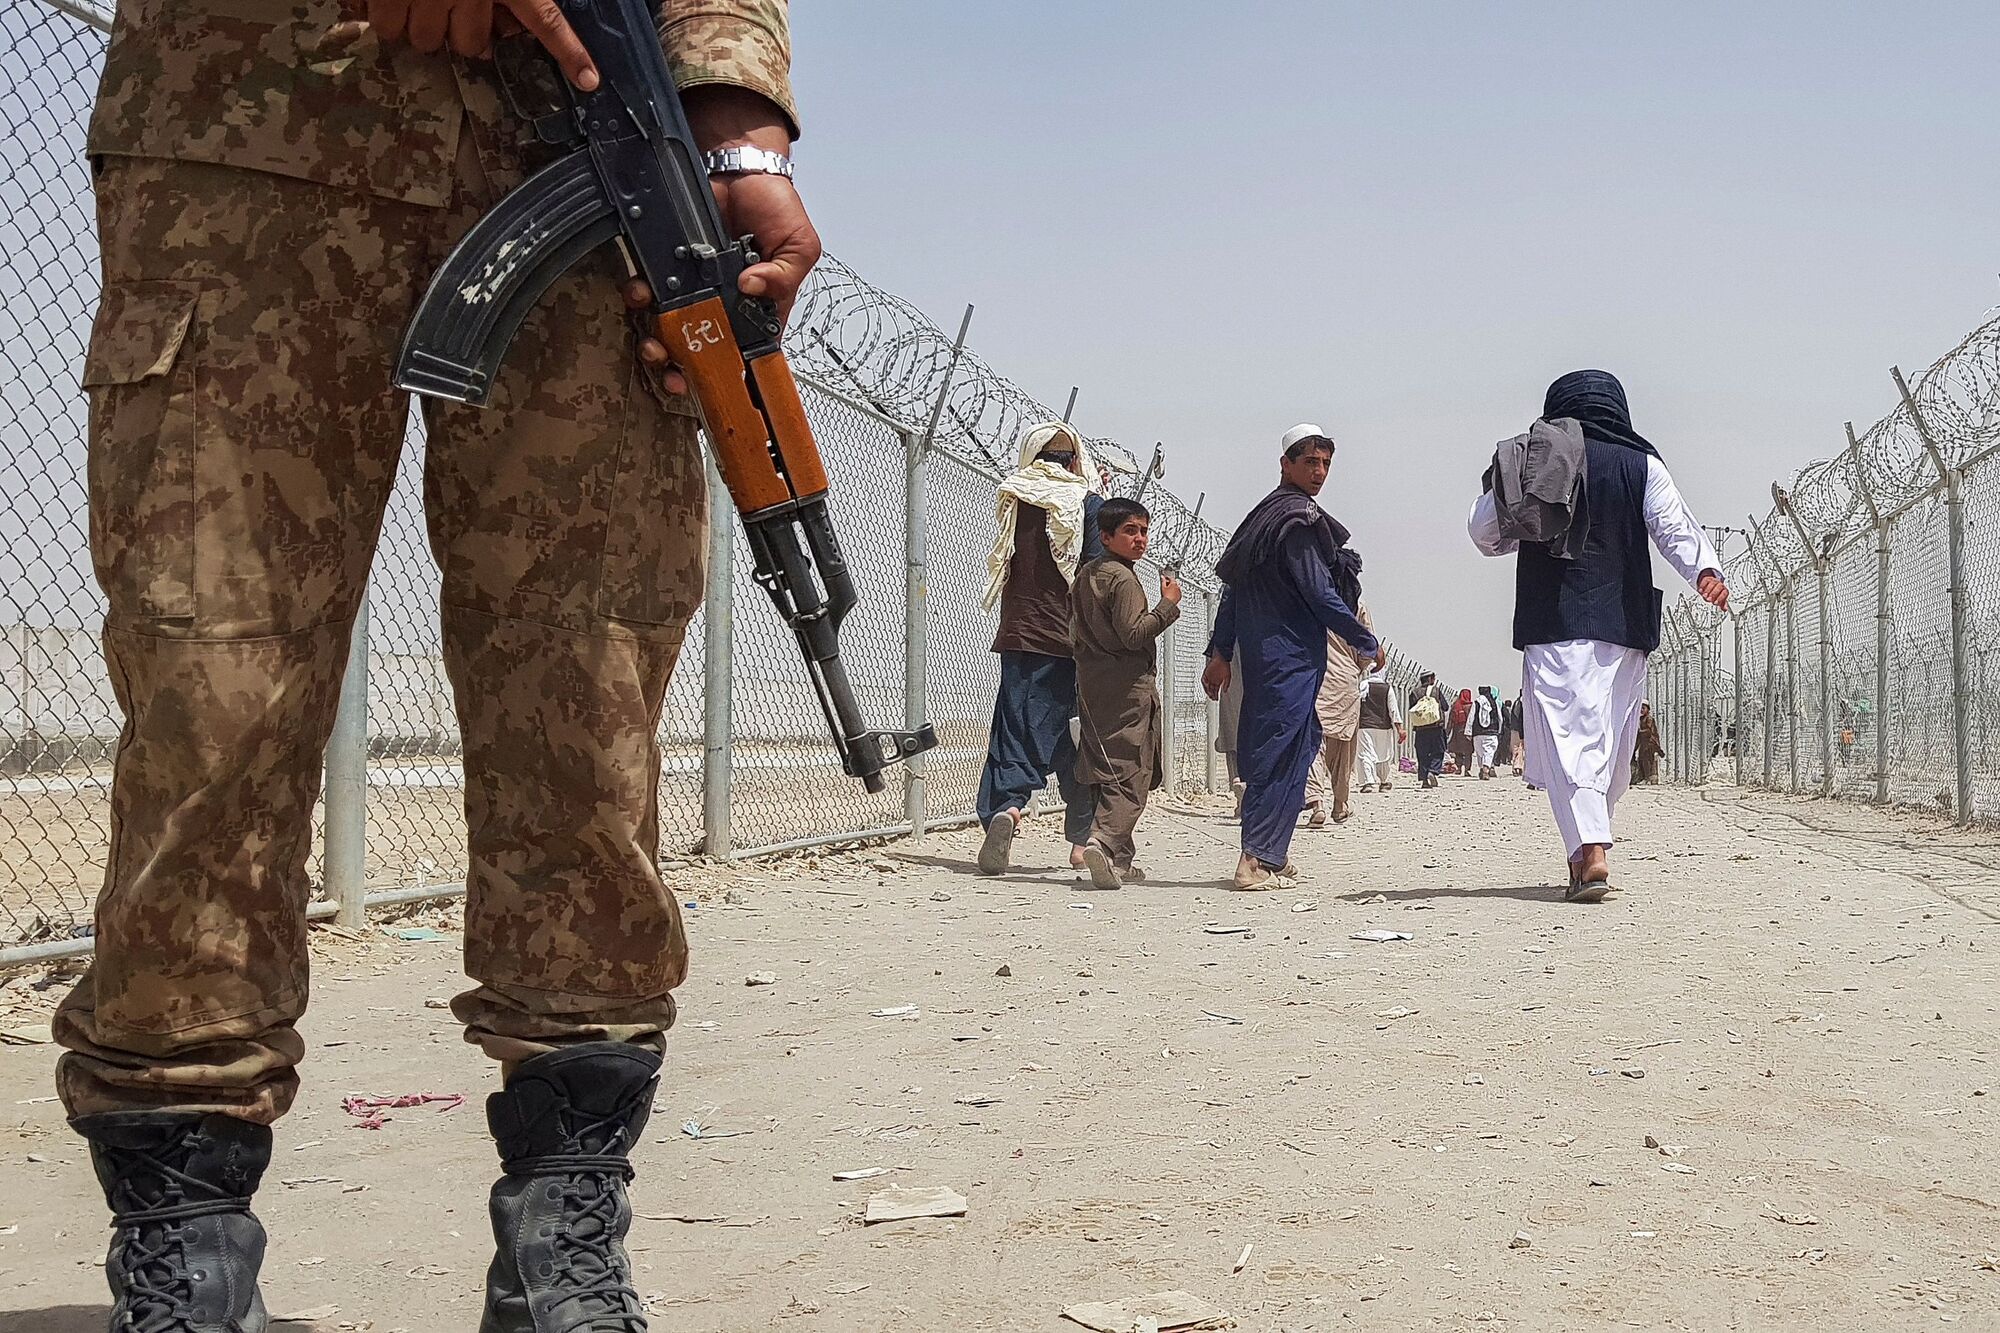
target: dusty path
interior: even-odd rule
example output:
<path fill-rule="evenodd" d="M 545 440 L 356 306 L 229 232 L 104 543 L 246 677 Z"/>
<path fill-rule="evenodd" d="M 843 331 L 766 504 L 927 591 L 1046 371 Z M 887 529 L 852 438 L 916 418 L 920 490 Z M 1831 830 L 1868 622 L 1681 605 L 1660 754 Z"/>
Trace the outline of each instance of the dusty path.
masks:
<path fill-rule="evenodd" d="M 1629 801 L 1622 895 L 1597 908 L 1554 902 L 1545 808 L 1517 784 L 1449 781 L 1445 790 L 1360 797 L 1356 822 L 1296 844 L 1306 888 L 1274 897 L 1221 891 L 1235 829 L 1217 814 L 1167 814 L 1142 831 L 1155 882 L 1112 895 L 1079 892 L 1061 875 L 1049 821 L 1024 840 L 1024 872 L 996 881 L 969 877 L 966 833 L 705 881 L 691 919 L 698 961 L 641 1161 L 634 1254 L 659 1330 L 1063 1330 L 1062 1306 L 1181 1287 L 1225 1308 L 1245 1330 L 2000 1327 L 2000 1063 L 2000 846 L 1845 806 L 1649 790 Z M 430 998 L 453 991 L 456 944 L 323 940 L 306 1086 L 258 1205 L 274 1236 L 265 1287 L 277 1312 L 336 1306 L 314 1328 L 472 1332 L 486 1251 L 483 1194 L 492 1166 L 477 1103 L 491 1077 Z M 100 1333 L 102 1227 L 83 1155 L 45 1098 L 51 1047 L 0 1047 L 0 1333 Z M 965 1218 L 862 1226 L 864 1201 L 889 1183 L 952 1186 L 971 1201 Z M 356 1128 L 338 1105 L 346 1092 L 466 1092 L 462 1110 L 402 1110 L 379 1132 Z M 1416 937 L 1382 945 L 1349 939 L 1374 926 Z M 680 1128 L 694 1118 L 735 1137 L 696 1141 Z M 843 1184 L 833 1174 L 872 1166 L 895 1174 Z"/>

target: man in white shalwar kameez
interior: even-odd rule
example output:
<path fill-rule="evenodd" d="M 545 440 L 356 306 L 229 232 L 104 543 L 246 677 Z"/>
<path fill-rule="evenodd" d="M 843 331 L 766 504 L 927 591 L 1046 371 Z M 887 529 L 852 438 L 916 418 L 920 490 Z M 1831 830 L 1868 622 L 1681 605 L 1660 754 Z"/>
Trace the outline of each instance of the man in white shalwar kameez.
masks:
<path fill-rule="evenodd" d="M 1522 544 L 1501 536 L 1500 517 L 1490 490 L 1473 505 L 1468 528 L 1474 544 L 1487 556 L 1518 554 L 1515 643 L 1524 653 L 1523 720 L 1526 782 L 1547 791 L 1570 860 L 1569 900 L 1600 901 L 1611 888 L 1608 859 L 1614 806 L 1629 785 L 1640 709 L 1645 699 L 1648 655 L 1659 643 L 1660 600 L 1651 583 L 1649 543 L 1708 601 L 1726 610 L 1728 597 L 1719 559 L 1653 447 L 1632 430 L 1622 385 L 1605 371 L 1579 371 L 1557 380 L 1547 393 L 1544 419 L 1572 418 L 1582 428 L 1587 450 L 1587 535 L 1571 559 L 1557 557 L 1546 544 Z"/>

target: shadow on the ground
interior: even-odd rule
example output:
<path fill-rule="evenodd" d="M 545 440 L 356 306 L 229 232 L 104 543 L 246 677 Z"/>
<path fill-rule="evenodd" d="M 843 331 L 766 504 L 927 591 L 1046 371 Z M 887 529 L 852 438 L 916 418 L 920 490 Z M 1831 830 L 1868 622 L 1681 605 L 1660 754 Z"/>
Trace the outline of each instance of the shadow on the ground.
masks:
<path fill-rule="evenodd" d="M 66 1305 L 35 1310 L 15 1311 L 0 1311 L 0 1333 L 104 1333 L 111 1312 L 107 1306 Z"/>
<path fill-rule="evenodd" d="M 885 852 L 882 859 L 929 867 L 977 879 L 986 883 L 1029 883 L 1040 882 L 1052 876 L 1073 873 L 1073 868 L 1066 864 L 1041 867 L 1016 863 L 1002 874 L 989 876 L 979 872 L 975 860 L 907 852 Z"/>
<path fill-rule="evenodd" d="M 1545 885 L 1472 888 L 1449 886 L 1435 886 L 1396 890 L 1369 890 L 1338 896 L 1339 901 L 1354 903 L 1367 902 L 1379 897 L 1394 902 L 1403 902 L 1437 899 L 1504 898 L 1533 902 L 1563 905 L 1563 889 L 1559 886 Z"/>

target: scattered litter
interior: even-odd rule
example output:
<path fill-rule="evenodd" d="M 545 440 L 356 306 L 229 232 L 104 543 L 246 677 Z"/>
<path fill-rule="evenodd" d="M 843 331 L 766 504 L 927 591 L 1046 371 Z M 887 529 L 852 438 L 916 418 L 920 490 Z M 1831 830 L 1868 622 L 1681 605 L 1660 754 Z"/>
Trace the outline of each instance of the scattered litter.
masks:
<path fill-rule="evenodd" d="M 1353 940 L 1382 943 L 1397 941 L 1410 941 L 1414 939 L 1413 934 L 1376 928 L 1353 933 L 1348 937 Z"/>
<path fill-rule="evenodd" d="M 1482 1086 L 1486 1083 L 1483 1075 L 1476 1073 L 1472 1073 L 1464 1076 L 1461 1083 L 1465 1086 Z"/>
<path fill-rule="evenodd" d="M 1507 1244 L 1509 1249 L 1525 1249 L 1531 1247 L 1533 1241 L 1531 1236 L 1526 1231 L 1517 1231 Z"/>
<path fill-rule="evenodd" d="M 956 1098 L 955 1104 L 968 1107 L 987 1107 L 999 1104 L 1003 1099 L 996 1095 L 983 1094 Z"/>
<path fill-rule="evenodd" d="M 644 1220 L 675 1222 L 685 1224 L 713 1224 L 727 1227 L 744 1228 L 756 1226 L 767 1220 L 767 1216 L 745 1217 L 739 1218 L 718 1214 L 692 1213 L 671 1213 L 665 1214 L 646 1213 L 638 1215 Z"/>
<path fill-rule="evenodd" d="M 777 984 L 778 978 L 774 973 L 763 971 L 747 973 L 744 984 L 748 987 L 771 986 Z"/>
<path fill-rule="evenodd" d="M 864 1213 L 864 1224 L 872 1224 L 923 1218 L 964 1216 L 969 1203 L 964 1196 L 947 1187 L 910 1188 L 891 1187 L 870 1197 Z"/>
<path fill-rule="evenodd" d="M 0 1030 L 0 1042 L 19 1045 L 42 1044 L 51 1043 L 53 1039 L 50 1031 L 47 1027 L 33 1026 L 18 1026 Z"/>
<path fill-rule="evenodd" d="M 1244 1022 L 1242 1018 L 1221 1012 L 1203 1009 L 1201 1012 L 1203 1017 L 1232 1025 L 1240 1025 Z"/>
<path fill-rule="evenodd" d="M 450 937 L 444 933 L 431 927 L 409 927 L 397 929 L 391 932 L 394 938 L 408 942 L 447 942 Z"/>
<path fill-rule="evenodd" d="M 18 1233 L 19 1229 L 18 1224 L 10 1224 L 5 1226 L 0 1226 L 0 1236 L 10 1236 Z"/>
<path fill-rule="evenodd" d="M 1814 1264 L 1822 1262 L 1827 1258 L 1829 1253 L 1826 1249 L 1815 1247 L 1795 1252 L 1792 1257 L 1805 1259 Z"/>
<path fill-rule="evenodd" d="M 1092 904 L 1081 902 L 1075 902 L 1068 905 L 1072 910 L 1076 910 L 1087 911 L 1092 910 Z"/>
<path fill-rule="evenodd" d="M 272 1316 L 271 1322 L 277 1324 L 294 1323 L 305 1324 L 334 1318 L 338 1313 L 338 1305 L 326 1304 L 306 1309 Z"/>
<path fill-rule="evenodd" d="M 1635 1230 L 1627 1233 L 1630 1238 L 1646 1239 L 1656 1238 L 1658 1233 L 1650 1230 Z"/>
<path fill-rule="evenodd" d="M 2000 1257 L 1992 1254 L 1985 1254 L 1980 1257 L 1975 1266 L 1978 1270 L 2000 1272 Z"/>
<path fill-rule="evenodd" d="M 310 1176 L 302 1177 L 281 1179 L 280 1183 L 287 1188 L 297 1188 L 309 1185 L 329 1183 L 340 1183 L 340 1178 L 328 1176 Z"/>
<path fill-rule="evenodd" d="M 868 1179 L 892 1173 L 897 1168 L 885 1167 L 871 1167 L 834 1173 L 832 1179 L 836 1181 L 852 1181 Z"/>
<path fill-rule="evenodd" d="M 1820 1225 L 1820 1219 L 1815 1215 L 1807 1213 L 1796 1213 L 1774 1210 L 1771 1216 L 1776 1220 L 1786 1225 L 1801 1226 L 1815 1226 Z"/>
<path fill-rule="evenodd" d="M 1643 1140 L 1644 1146 L 1649 1149 L 1658 1149 L 1663 1146 L 1661 1141 L 1655 1136 L 1651 1134 L 1646 1134 Z"/>
<path fill-rule="evenodd" d="M 450 1001 L 442 997 L 427 997 L 424 1001 L 424 1007 L 428 1009 L 435 1009 L 440 1010 L 449 1009 Z"/>
<path fill-rule="evenodd" d="M 442 1094 L 422 1093 L 394 1096 L 350 1095 L 343 1098 L 341 1104 L 343 1111 L 358 1119 L 360 1128 L 378 1130 L 391 1118 L 385 1112 L 396 1109 L 403 1109 L 436 1103 L 440 1113 L 453 1111 L 465 1103 L 464 1094 Z"/>
<path fill-rule="evenodd" d="M 873 1284 L 865 1282 L 837 1284 L 826 1289 L 828 1294 L 839 1296 L 855 1294 L 870 1288 Z"/>
<path fill-rule="evenodd" d="M 1683 1163 L 1670 1161 L 1662 1164 L 1661 1170 L 1677 1174 L 1692 1175 L 1697 1174 L 1696 1169 Z"/>
<path fill-rule="evenodd" d="M 1317 911 L 1320 905 L 1315 901 L 1299 901 L 1293 903 L 1290 910 L 1294 913 L 1303 913 Z"/>
<path fill-rule="evenodd" d="M 1397 1006 L 1391 1009 L 1375 1012 L 1374 1017 L 1393 1020 L 1414 1016 L 1420 1012 L 1419 1010 L 1403 1006 Z"/>
<path fill-rule="evenodd" d="M 995 972 L 995 977 L 1007 978 L 1013 975 L 1010 965 L 1002 964 Z"/>
<path fill-rule="evenodd" d="M 1185 1291 L 1175 1290 L 1107 1302 L 1093 1302 L 1069 1306 L 1062 1311 L 1062 1317 L 1098 1333 L 1132 1333 L 1139 1329 L 1155 1330 L 1159 1333 L 1192 1333 L 1196 1330 L 1216 1330 L 1230 1327 L 1232 1320 L 1222 1309 Z"/>
<path fill-rule="evenodd" d="M 871 1016 L 881 1018 L 916 1016 L 919 1012 L 919 1006 L 911 1004 L 878 1009 L 871 1011 Z"/>
<path fill-rule="evenodd" d="M 1646 1076 L 1646 1072 L 1643 1068 L 1635 1067 L 1623 1068 L 1617 1071 L 1621 1076 L 1633 1079 L 1642 1079 Z"/>
<path fill-rule="evenodd" d="M 724 1139 L 748 1135 L 755 1132 L 747 1129 L 735 1130 L 725 1130 L 704 1126 L 698 1118 L 689 1118 L 682 1123 L 681 1128 L 682 1133 L 695 1140 Z"/>
<path fill-rule="evenodd" d="M 1251 927 L 1244 925 L 1222 925 L 1211 924 L 1203 926 L 1204 934 L 1223 936 L 1245 934 L 1249 933 Z"/>
<path fill-rule="evenodd" d="M 1231 1270 L 1232 1275 L 1240 1274 L 1247 1264 L 1254 1249 L 1254 1243 L 1244 1246 Z"/>

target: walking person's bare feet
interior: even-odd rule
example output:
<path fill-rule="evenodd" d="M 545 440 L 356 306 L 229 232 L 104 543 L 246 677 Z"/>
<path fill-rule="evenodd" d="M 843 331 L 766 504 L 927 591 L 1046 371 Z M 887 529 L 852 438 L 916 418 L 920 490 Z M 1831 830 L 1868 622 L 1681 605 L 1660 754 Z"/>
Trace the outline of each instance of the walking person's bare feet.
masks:
<path fill-rule="evenodd" d="M 977 857 L 977 867 L 980 873 L 988 876 L 1003 874 L 1009 867 L 1012 847 L 1020 821 L 1020 811 L 1006 810 L 997 813 L 987 822 L 985 835 Z"/>
<path fill-rule="evenodd" d="M 1612 888 L 1608 863 L 1607 848 L 1596 843 L 1582 847 L 1569 864 L 1569 885 L 1565 893 L 1565 901 L 1583 903 L 1594 903 L 1602 901 Z"/>

